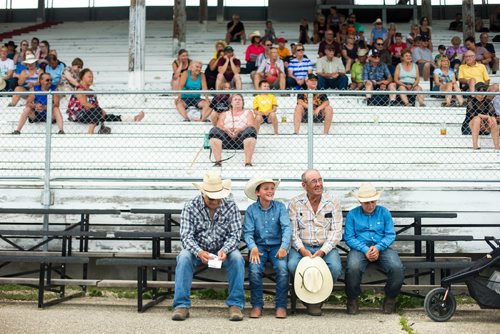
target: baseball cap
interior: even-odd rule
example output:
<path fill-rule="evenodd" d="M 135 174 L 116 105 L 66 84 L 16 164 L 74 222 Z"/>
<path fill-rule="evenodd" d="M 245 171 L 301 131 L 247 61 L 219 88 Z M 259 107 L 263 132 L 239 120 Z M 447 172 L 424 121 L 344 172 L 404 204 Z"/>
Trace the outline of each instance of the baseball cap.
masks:
<path fill-rule="evenodd" d="M 488 85 L 483 82 L 479 82 L 475 84 L 475 90 L 478 91 L 487 91 L 488 87 Z"/>
<path fill-rule="evenodd" d="M 315 74 L 311 73 L 309 75 L 308 73 L 307 79 L 310 80 L 317 80 L 317 76 Z"/>
<path fill-rule="evenodd" d="M 285 38 L 281 37 L 277 39 L 276 42 L 279 43 L 287 43 L 287 40 Z"/>
<path fill-rule="evenodd" d="M 234 50 L 231 46 L 227 46 L 224 48 L 224 52 L 233 52 Z"/>

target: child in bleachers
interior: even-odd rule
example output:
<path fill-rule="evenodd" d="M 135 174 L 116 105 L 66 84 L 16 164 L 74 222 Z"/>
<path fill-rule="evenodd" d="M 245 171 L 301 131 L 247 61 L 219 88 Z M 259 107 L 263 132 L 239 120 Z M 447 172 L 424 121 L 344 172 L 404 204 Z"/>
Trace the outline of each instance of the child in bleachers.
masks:
<path fill-rule="evenodd" d="M 261 124 L 271 122 L 274 130 L 274 134 L 277 135 L 278 133 L 278 120 L 276 114 L 277 106 L 278 106 L 276 97 L 273 94 L 267 93 L 265 94 L 259 94 L 255 96 L 253 103 L 253 108 L 255 116 L 255 120 L 257 133 L 259 132 Z M 259 90 L 270 90 L 270 84 L 265 80 L 259 81 Z"/>
<path fill-rule="evenodd" d="M 263 41 L 264 39 L 264 41 L 268 40 L 272 42 L 273 43 L 275 43 L 276 39 L 277 39 L 273 25 L 272 21 L 268 20 L 267 22 L 266 20 L 266 27 L 264 31 Z"/>
<path fill-rule="evenodd" d="M 438 48 L 438 52 L 440 52 L 436 55 L 434 60 L 436 64 L 439 64 L 439 60 L 444 57 L 446 57 L 446 47 L 443 45 L 439 45 Z"/>

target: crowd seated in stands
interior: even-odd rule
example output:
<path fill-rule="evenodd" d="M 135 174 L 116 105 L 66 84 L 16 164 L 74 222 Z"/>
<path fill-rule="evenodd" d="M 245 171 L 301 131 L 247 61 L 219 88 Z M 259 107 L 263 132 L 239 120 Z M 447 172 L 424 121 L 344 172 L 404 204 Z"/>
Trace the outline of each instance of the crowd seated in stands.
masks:
<path fill-rule="evenodd" d="M 330 45 L 325 46 L 325 56 L 321 57 L 317 62 L 318 89 L 338 89 L 343 90 L 347 89 L 348 81 L 346 74 L 346 69 L 343 64 L 341 59 L 334 55 L 334 48 Z"/>
<path fill-rule="evenodd" d="M 12 134 L 20 134 L 23 127 L 28 119 L 30 123 L 42 122 L 46 122 L 47 118 L 47 113 L 48 95 L 33 95 L 28 96 L 25 106 L 19 120 L 17 128 Z M 50 74 L 46 73 L 41 73 L 38 80 L 39 84 L 34 85 L 30 90 L 34 92 L 47 91 L 53 91 L 57 90 L 57 85 L 52 84 L 52 79 Z M 59 129 L 58 134 L 64 134 L 63 125 L 63 121 L 59 106 L 59 97 L 55 94 L 53 101 L 52 116 L 52 120 L 56 122 Z"/>
<path fill-rule="evenodd" d="M 476 43 L 476 46 L 480 46 L 484 48 L 490 53 L 492 61 L 488 63 L 488 64 L 491 69 L 493 75 L 494 74 L 498 71 L 499 65 L 499 59 L 496 55 L 495 49 L 493 44 L 489 42 L 489 36 L 487 32 L 484 32 L 480 34 L 480 42 Z"/>
<path fill-rule="evenodd" d="M 231 21 L 227 23 L 227 30 L 225 40 L 226 44 L 230 44 L 232 42 L 241 42 L 242 44 L 246 44 L 246 37 L 245 30 L 243 22 L 241 22 L 240 17 L 239 15 L 235 14 L 234 14 Z"/>
<path fill-rule="evenodd" d="M 253 80 L 255 89 L 258 89 L 259 83 L 263 80 L 268 81 L 270 88 L 284 90 L 286 87 L 286 76 L 283 61 L 279 58 L 278 49 L 273 47 L 270 51 L 270 57 L 264 60 L 259 66 L 256 72 L 253 77 Z"/>
<path fill-rule="evenodd" d="M 393 77 L 392 76 L 387 65 L 381 61 L 378 49 L 371 50 L 371 54 L 368 58 L 368 62 L 363 68 L 363 72 L 362 76 L 366 90 L 396 90 L 396 85 L 393 81 Z M 395 104 L 396 96 L 392 93 L 389 97 L 391 106 Z M 372 97 L 370 93 L 365 96 L 369 99 Z"/>
<path fill-rule="evenodd" d="M 189 59 L 189 55 L 187 50 L 183 49 L 178 50 L 177 58 L 173 61 L 172 65 L 172 69 L 173 73 L 172 76 L 171 87 L 174 91 L 180 89 L 179 83 L 181 75 L 186 71 L 187 71 L 191 63 L 191 59 Z"/>
<path fill-rule="evenodd" d="M 273 127 L 274 133 L 276 136 L 278 133 L 278 119 L 276 113 L 278 105 L 277 99 L 273 94 L 267 93 L 263 93 L 255 96 L 253 102 L 253 110 L 255 117 L 255 124 L 257 132 L 259 134 L 260 126 L 264 123 L 271 123 Z M 259 90 L 269 90 L 270 86 L 268 82 L 262 79 L 259 84 Z"/>
<path fill-rule="evenodd" d="M 208 95 L 206 93 L 204 99 L 202 99 L 199 93 L 183 93 L 176 101 L 176 109 L 183 118 L 184 121 L 199 121 L 203 122 L 207 120 L 210 114 L 210 103 L 208 99 Z M 192 61 L 190 68 L 181 75 L 179 84 L 180 90 L 190 91 L 207 90 L 207 85 L 204 73 L 201 72 L 202 67 L 202 63 L 198 61 Z M 194 112 L 189 111 L 193 108 Z"/>
<path fill-rule="evenodd" d="M 241 61 L 234 56 L 234 50 L 231 46 L 227 46 L 224 50 L 224 56 L 219 59 L 217 63 L 217 71 L 218 71 L 216 83 L 217 88 L 221 83 L 226 81 L 230 83 L 232 87 L 236 88 L 237 90 L 241 90 L 242 86 L 242 83 L 240 75 L 241 67 Z"/>
<path fill-rule="evenodd" d="M 453 91 L 460 92 L 459 82 L 456 79 L 454 71 L 450 67 L 450 62 L 447 57 L 443 57 L 438 60 L 438 68 L 434 71 L 433 75 L 434 79 L 433 91 L 445 91 L 449 92 Z M 445 102 L 443 102 L 442 106 L 447 107 L 452 107 L 451 103 L 452 95 L 445 95 Z M 460 107 L 464 107 L 464 101 L 461 95 L 457 94 L 456 96 L 457 102 L 456 106 Z"/>
<path fill-rule="evenodd" d="M 394 75 L 394 82 L 396 83 L 398 91 L 420 91 L 423 89 L 419 85 L 420 78 L 418 66 L 412 61 L 412 53 L 409 48 L 402 51 L 401 58 L 401 62 L 396 67 Z M 401 100 L 405 106 L 410 106 L 410 103 L 406 94 L 401 94 L 400 96 Z M 418 102 L 421 107 L 425 107 L 424 100 L 424 95 L 417 95 Z"/>
<path fill-rule="evenodd" d="M 88 134 L 94 134 L 94 131 L 97 125 L 102 124 L 98 132 L 100 134 L 107 134 L 111 133 L 111 129 L 103 124 L 105 121 L 112 122 L 127 122 L 131 121 L 140 122 L 145 116 L 144 112 L 142 111 L 135 116 L 127 117 L 123 117 L 120 115 L 107 114 L 100 106 L 96 94 L 75 94 L 72 95 L 68 104 L 67 112 L 70 121 L 89 124 L 88 130 Z M 90 91 L 93 84 L 93 72 L 87 68 L 80 71 L 79 76 L 79 85 L 77 88 L 78 91 Z"/>
<path fill-rule="evenodd" d="M 265 47 L 261 43 L 261 36 L 259 31 L 253 31 L 249 36 L 251 42 L 247 48 L 245 54 L 246 68 L 245 73 L 248 74 L 255 70 L 257 66 L 256 65 L 257 57 L 265 52 Z M 272 47 L 272 42 L 265 42 L 269 45 L 270 43 Z"/>
<path fill-rule="evenodd" d="M 307 75 L 313 73 L 313 65 L 311 60 L 304 56 L 305 49 L 302 44 L 298 43 L 296 51 L 297 51 L 296 57 L 290 60 L 288 66 L 288 75 L 286 84 L 287 88 L 298 89 L 305 86 L 305 82 Z"/>
<path fill-rule="evenodd" d="M 313 107 L 313 110 L 308 110 L 308 96 L 305 92 L 297 95 L 297 103 L 294 112 L 294 134 L 299 134 L 300 130 L 300 125 L 302 122 L 307 123 L 308 119 L 308 112 L 312 112 L 314 124 L 323 122 L 324 124 L 323 134 L 328 134 L 332 123 L 333 115 L 333 109 L 330 104 L 327 95 L 323 93 L 318 93 L 314 94 L 312 103 Z M 308 90 L 316 90 L 318 82 L 317 76 L 311 73 L 306 78 L 306 85 Z"/>
<path fill-rule="evenodd" d="M 215 160 L 214 166 L 218 167 L 222 166 L 222 149 L 244 150 L 245 162 L 245 167 L 252 167 L 252 159 L 256 144 L 257 137 L 257 133 L 255 125 L 255 119 L 252 110 L 248 109 L 244 110 L 244 100 L 242 94 L 233 94 L 231 98 L 230 110 L 219 115 L 217 126 L 213 127 L 209 133 L 209 139 L 210 147 L 213 153 Z"/>
<path fill-rule="evenodd" d="M 38 84 L 39 77 L 43 73 L 43 69 L 37 68 L 37 64 L 38 58 L 37 60 L 30 50 L 23 64 L 28 67 L 20 73 L 17 77 L 17 86 L 14 91 L 20 92 L 32 90 L 34 86 Z M 17 105 L 22 95 L 13 95 L 11 101 L 8 106 L 12 107 Z"/>

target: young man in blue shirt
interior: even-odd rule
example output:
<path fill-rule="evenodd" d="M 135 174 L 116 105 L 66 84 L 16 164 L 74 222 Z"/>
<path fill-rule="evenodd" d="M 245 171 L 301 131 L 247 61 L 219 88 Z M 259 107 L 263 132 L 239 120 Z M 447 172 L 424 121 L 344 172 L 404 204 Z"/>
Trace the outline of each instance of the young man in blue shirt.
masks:
<path fill-rule="evenodd" d="M 276 318 L 286 318 L 287 314 L 286 310 L 288 297 L 289 276 L 287 266 L 287 256 L 290 249 L 292 233 L 288 211 L 285 205 L 281 202 L 274 200 L 275 190 L 279 183 L 269 178 L 256 177 L 248 181 L 245 190 L 246 197 L 257 201 L 248 207 L 244 218 L 243 235 L 249 251 L 249 278 L 251 293 L 251 300 L 252 308 L 250 318 L 258 318 L 262 315 L 263 301 L 263 287 L 262 280 L 266 262 L 271 262 L 276 274 L 276 294 L 275 303 L 276 307 L 275 314 Z"/>
<path fill-rule="evenodd" d="M 347 299 L 347 313 L 352 314 L 357 314 L 359 310 L 357 299 L 361 293 L 361 280 L 366 268 L 369 263 L 376 263 L 381 266 L 387 276 L 387 282 L 385 288 L 385 298 L 383 306 L 383 313 L 390 314 L 395 312 L 395 299 L 399 293 L 404 280 L 404 269 L 397 252 L 389 247 L 394 243 L 396 235 L 392 218 L 390 211 L 384 207 L 376 205 L 381 193 L 371 183 L 363 183 L 354 195 L 361 205 L 349 211 L 345 223 L 344 239 L 350 250 L 347 259 L 347 265 L 345 277 Z"/>

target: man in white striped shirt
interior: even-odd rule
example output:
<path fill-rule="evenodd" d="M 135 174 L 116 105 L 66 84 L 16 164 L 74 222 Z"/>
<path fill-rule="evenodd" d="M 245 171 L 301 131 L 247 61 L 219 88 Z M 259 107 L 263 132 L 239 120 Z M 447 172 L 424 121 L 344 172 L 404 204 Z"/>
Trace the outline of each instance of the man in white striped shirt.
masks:
<path fill-rule="evenodd" d="M 305 50 L 303 44 L 299 43 L 298 42 L 296 50 L 296 57 L 290 60 L 288 67 L 288 75 L 286 85 L 288 88 L 297 89 L 305 88 L 305 82 L 307 75 L 313 72 L 313 65 L 311 60 L 304 56 L 304 52 Z"/>

